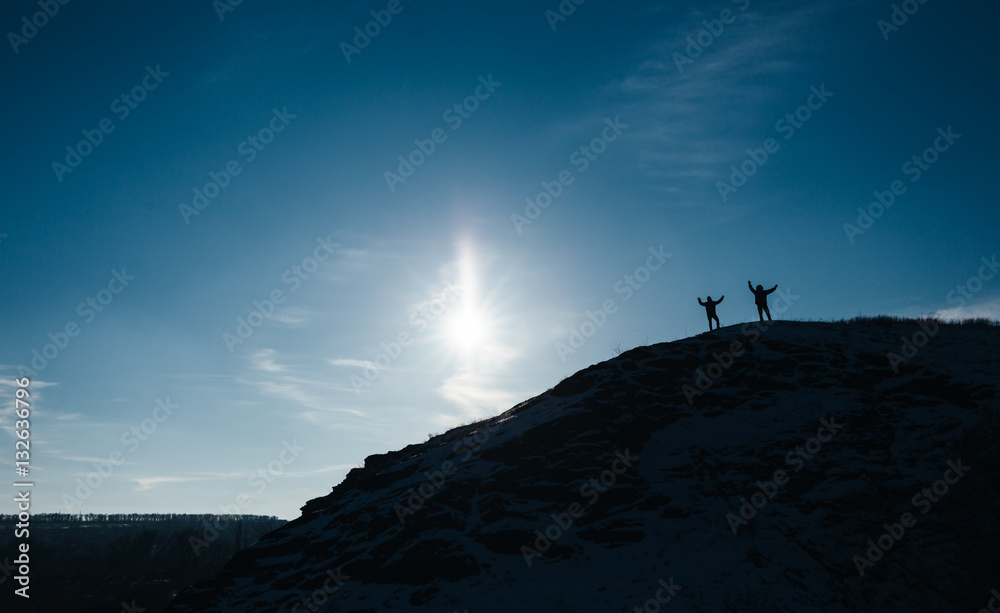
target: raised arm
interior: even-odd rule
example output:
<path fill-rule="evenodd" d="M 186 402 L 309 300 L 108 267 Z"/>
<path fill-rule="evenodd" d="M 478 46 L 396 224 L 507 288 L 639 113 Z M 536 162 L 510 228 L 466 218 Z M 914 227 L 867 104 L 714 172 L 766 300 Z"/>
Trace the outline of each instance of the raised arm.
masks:
<path fill-rule="evenodd" d="M 700 298 L 700 297 L 697 298 L 699 305 L 704 306 L 706 306 L 705 305 Z"/>
<path fill-rule="evenodd" d="M 720 304 L 724 299 L 724 295 L 722 295 L 716 303 L 716 304 Z"/>
<path fill-rule="evenodd" d="M 748 279 L 748 286 L 751 292 L 752 292 L 756 293 L 750 281 Z"/>
<path fill-rule="evenodd" d="M 774 287 L 769 290 L 766 291 L 766 294 L 769 294 L 773 292 L 777 289 L 778 285 L 776 284 Z"/>

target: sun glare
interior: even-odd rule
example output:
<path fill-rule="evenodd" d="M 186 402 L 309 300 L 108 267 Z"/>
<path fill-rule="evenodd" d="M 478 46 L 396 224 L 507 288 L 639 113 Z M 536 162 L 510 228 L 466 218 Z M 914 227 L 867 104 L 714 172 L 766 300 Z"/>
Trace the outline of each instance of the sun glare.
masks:
<path fill-rule="evenodd" d="M 491 325 L 490 314 L 483 308 L 479 291 L 481 282 L 469 244 L 465 244 L 461 246 L 461 253 L 458 265 L 458 273 L 457 286 L 461 289 L 458 298 L 451 306 L 447 319 L 445 335 L 450 350 L 465 358 L 472 358 L 489 340 Z"/>
<path fill-rule="evenodd" d="M 464 308 L 462 312 L 458 313 L 450 325 L 449 335 L 451 343 L 458 349 L 467 352 L 474 349 L 486 340 L 488 326 L 482 314 L 478 313 L 472 308 Z"/>

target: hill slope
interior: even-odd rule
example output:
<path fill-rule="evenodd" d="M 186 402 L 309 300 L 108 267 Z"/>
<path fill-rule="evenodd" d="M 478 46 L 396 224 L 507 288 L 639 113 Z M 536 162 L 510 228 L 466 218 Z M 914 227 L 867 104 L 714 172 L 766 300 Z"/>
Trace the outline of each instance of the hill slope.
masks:
<path fill-rule="evenodd" d="M 214 579 L 182 592 L 173 602 L 172 612 L 253 611 L 556 611 L 783 611 L 975 611 L 985 607 L 1000 579 L 995 571 L 1000 542 L 1000 485 L 998 431 L 1000 403 L 1000 327 L 933 324 L 926 332 L 915 322 L 872 324 L 775 322 L 770 327 L 734 326 L 688 339 L 635 349 L 575 374 L 547 392 L 489 420 L 459 428 L 395 452 L 370 457 L 327 496 L 307 502 L 299 517 L 239 554 Z M 900 353 L 904 337 L 923 346 L 915 353 Z M 913 358 L 891 366 L 889 353 Z"/>

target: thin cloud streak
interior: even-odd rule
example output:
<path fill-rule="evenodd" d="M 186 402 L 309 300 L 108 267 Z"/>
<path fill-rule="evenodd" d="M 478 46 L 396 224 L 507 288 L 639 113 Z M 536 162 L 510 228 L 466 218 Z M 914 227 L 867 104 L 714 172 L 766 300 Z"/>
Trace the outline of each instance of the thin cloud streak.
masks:
<path fill-rule="evenodd" d="M 332 359 L 328 362 L 335 366 L 366 368 L 377 368 L 373 361 L 368 360 L 346 359 Z"/>
<path fill-rule="evenodd" d="M 751 141 L 742 136 L 748 126 L 768 126 L 776 118 L 762 115 L 757 111 L 778 93 L 761 84 L 775 81 L 775 77 L 801 69 L 805 31 L 838 5 L 822 4 L 773 9 L 772 14 L 764 14 L 752 6 L 744 13 L 737 12 L 736 19 L 711 46 L 680 71 L 674 59 L 675 52 L 685 56 L 686 39 L 702 30 L 701 19 L 715 16 L 707 14 L 687 21 L 660 41 L 654 43 L 639 57 L 637 68 L 623 78 L 608 85 L 604 90 L 612 97 L 626 96 L 620 115 L 644 127 L 636 135 L 640 168 L 647 177 L 662 181 L 665 191 L 673 194 L 680 204 L 713 203 L 711 184 Z M 760 140 L 771 135 L 770 131 L 762 128 Z M 788 59 L 794 55 L 800 58 L 797 63 Z M 796 47 L 796 54 L 790 53 L 789 46 Z"/>
<path fill-rule="evenodd" d="M 935 313 L 935 317 L 945 320 L 958 320 L 972 318 L 985 318 L 1000 321 L 1000 297 L 988 301 L 978 302 L 963 306 L 939 310 Z"/>

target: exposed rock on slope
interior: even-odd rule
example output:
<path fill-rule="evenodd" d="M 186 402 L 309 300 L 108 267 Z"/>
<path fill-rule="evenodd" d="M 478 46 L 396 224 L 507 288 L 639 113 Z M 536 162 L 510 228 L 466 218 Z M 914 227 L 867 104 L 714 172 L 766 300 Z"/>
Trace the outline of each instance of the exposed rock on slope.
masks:
<path fill-rule="evenodd" d="M 369 457 L 327 496 L 307 502 L 301 516 L 239 554 L 217 576 L 178 595 L 171 612 L 254 611 L 469 611 L 654 611 L 975 611 L 987 606 L 992 588 L 1000 588 L 996 560 L 1000 545 L 1000 444 L 1000 327 L 941 325 L 929 338 L 917 323 L 869 324 L 775 322 L 769 327 L 735 326 L 679 341 L 638 348 L 575 374 L 552 389 L 496 417 L 387 454 Z M 894 370 L 887 355 L 901 352 L 904 337 L 924 346 Z"/>

